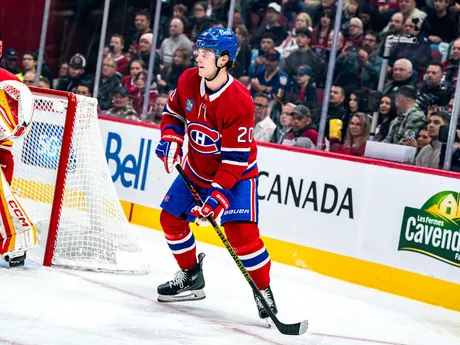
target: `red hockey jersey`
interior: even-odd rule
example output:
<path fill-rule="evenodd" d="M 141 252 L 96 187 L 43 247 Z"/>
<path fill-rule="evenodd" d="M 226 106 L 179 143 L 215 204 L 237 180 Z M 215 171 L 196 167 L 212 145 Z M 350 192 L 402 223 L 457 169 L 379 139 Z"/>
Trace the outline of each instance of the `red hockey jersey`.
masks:
<path fill-rule="evenodd" d="M 257 161 L 257 148 L 253 138 L 254 128 L 254 105 L 249 91 L 229 74 L 227 83 L 214 93 L 206 93 L 205 80 L 198 75 L 198 68 L 192 68 L 185 71 L 179 79 L 177 88 L 171 95 L 163 113 L 161 125 L 162 130 L 169 125 L 176 125 L 186 129 L 188 136 L 188 152 L 185 163 L 185 170 L 187 174 L 196 184 L 208 188 L 213 181 L 226 189 L 231 189 L 236 182 L 258 176 Z"/>

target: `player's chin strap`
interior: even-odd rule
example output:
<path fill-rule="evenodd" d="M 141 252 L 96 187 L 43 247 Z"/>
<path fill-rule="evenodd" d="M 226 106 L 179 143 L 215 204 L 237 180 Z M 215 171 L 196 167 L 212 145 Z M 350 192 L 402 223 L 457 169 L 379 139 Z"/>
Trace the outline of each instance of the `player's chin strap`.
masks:
<path fill-rule="evenodd" d="M 222 67 L 220 67 L 217 65 L 218 59 L 218 57 L 215 61 L 215 63 L 217 70 L 214 76 L 215 77 L 209 78 L 205 78 L 206 81 L 213 81 L 218 75 L 222 68 L 224 68 L 226 65 Z M 223 53 L 221 56 L 224 55 Z"/>

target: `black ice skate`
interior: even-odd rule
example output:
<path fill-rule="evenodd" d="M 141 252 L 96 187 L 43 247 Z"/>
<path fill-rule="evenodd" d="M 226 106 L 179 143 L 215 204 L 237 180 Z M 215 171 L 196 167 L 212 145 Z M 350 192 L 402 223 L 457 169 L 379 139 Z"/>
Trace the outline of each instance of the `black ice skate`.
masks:
<path fill-rule="evenodd" d="M 176 273 L 173 280 L 160 285 L 157 287 L 158 296 L 157 300 L 160 302 L 174 302 L 198 300 L 204 299 L 206 296 L 204 291 L 205 283 L 202 267 L 202 261 L 206 254 L 202 253 L 198 255 L 198 264 L 191 268 L 186 270 L 181 270 Z"/>
<path fill-rule="evenodd" d="M 26 252 L 22 252 L 24 253 L 16 253 L 8 255 L 7 255 L 4 257 L 5 261 L 9 263 L 9 267 L 12 268 L 16 267 L 20 267 L 24 266 L 25 261 L 26 257 Z"/>
<path fill-rule="evenodd" d="M 265 300 L 269 306 L 272 312 L 276 315 L 278 311 L 274 298 L 273 294 L 269 285 L 268 287 L 260 291 Z M 254 293 L 254 296 L 258 310 L 259 316 L 261 319 L 265 319 L 269 317 L 269 316 L 262 304 L 256 295 Z"/>

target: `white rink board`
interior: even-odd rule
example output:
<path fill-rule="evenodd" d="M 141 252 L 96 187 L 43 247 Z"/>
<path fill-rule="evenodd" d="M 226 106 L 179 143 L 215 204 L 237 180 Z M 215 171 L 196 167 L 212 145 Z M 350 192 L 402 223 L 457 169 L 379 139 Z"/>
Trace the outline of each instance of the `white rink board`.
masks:
<path fill-rule="evenodd" d="M 418 209 L 435 194 L 445 191 L 460 192 L 460 183 L 458 179 L 408 171 L 310 154 L 281 150 L 259 145 L 258 165 L 260 174 L 259 194 L 261 215 L 260 224 L 265 235 L 272 238 L 389 266 L 460 284 L 460 268 L 429 256 L 414 252 L 398 250 L 400 238 L 405 236 L 403 218 L 406 207 Z M 111 121 L 104 118 L 100 124 L 109 164 L 120 199 L 140 205 L 157 208 L 174 177 L 165 173 L 161 163 L 156 157 L 154 151 L 159 138 L 159 130 L 155 128 Z M 316 190 L 316 212 L 313 200 L 308 201 L 302 209 L 307 193 L 312 200 Z M 334 190 L 338 194 L 336 208 L 331 207 L 334 203 Z M 329 185 L 322 210 L 324 188 Z M 294 195 L 299 195 L 299 207 L 295 206 Z M 121 181 L 121 171 L 124 171 L 125 187 Z M 342 201 L 349 209 L 341 207 Z M 290 192 L 286 192 L 290 180 Z M 149 141 L 151 146 L 147 156 Z M 334 209 L 327 214 L 326 209 Z M 457 260 L 460 266 L 460 253 Z M 124 169 L 121 162 L 126 161 Z M 433 231 L 430 236 L 437 235 Z"/>

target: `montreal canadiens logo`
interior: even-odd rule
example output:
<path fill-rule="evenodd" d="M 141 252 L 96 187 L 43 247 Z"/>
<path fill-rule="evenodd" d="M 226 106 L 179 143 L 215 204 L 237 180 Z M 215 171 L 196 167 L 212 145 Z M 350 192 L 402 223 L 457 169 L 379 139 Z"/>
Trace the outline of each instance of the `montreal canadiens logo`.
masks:
<path fill-rule="evenodd" d="M 219 152 L 219 144 L 220 136 L 219 132 L 204 125 L 199 123 L 190 123 L 188 126 L 188 132 L 192 148 L 198 152 L 204 154 L 214 154 Z"/>

